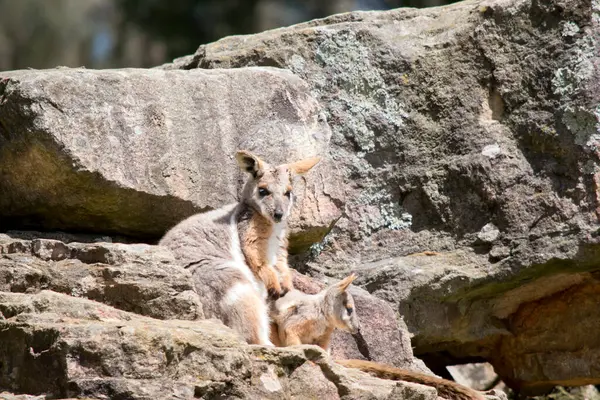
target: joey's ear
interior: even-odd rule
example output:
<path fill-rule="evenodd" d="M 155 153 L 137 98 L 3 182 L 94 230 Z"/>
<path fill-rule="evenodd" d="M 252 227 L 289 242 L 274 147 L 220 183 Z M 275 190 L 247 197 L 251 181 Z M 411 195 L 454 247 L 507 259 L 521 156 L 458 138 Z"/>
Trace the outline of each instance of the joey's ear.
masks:
<path fill-rule="evenodd" d="M 355 273 L 352 273 L 352 274 L 341 281 L 337 284 L 338 288 L 339 288 L 340 292 L 346 291 L 346 290 L 349 286 L 357 277 Z"/>
<path fill-rule="evenodd" d="M 288 163 L 288 167 L 293 174 L 299 175 L 303 175 L 320 162 L 321 158 L 319 157 L 313 157 L 309 158 L 289 164 Z"/>
<path fill-rule="evenodd" d="M 357 278 L 356 274 L 352 273 L 351 275 L 345 278 L 341 281 L 332 285 L 328 289 L 329 292 L 337 293 L 341 293 L 345 292 L 351 283 Z"/>
<path fill-rule="evenodd" d="M 249 152 L 244 150 L 241 150 L 236 153 L 236 159 L 240 168 L 244 171 L 250 173 L 255 177 L 261 174 L 263 170 L 265 163 L 258 157 Z"/>

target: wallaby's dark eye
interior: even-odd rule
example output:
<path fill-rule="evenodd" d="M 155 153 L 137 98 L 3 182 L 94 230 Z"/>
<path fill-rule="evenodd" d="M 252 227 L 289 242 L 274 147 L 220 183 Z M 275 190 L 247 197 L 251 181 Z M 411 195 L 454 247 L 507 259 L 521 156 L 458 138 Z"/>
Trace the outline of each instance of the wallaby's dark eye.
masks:
<path fill-rule="evenodd" d="M 291 191 L 286 191 L 285 194 L 285 196 L 289 198 L 291 195 Z"/>
<path fill-rule="evenodd" d="M 263 188 L 259 188 L 258 191 L 259 195 L 262 197 L 264 197 L 270 194 L 270 193 L 267 189 Z"/>
<path fill-rule="evenodd" d="M 348 315 L 352 315 L 353 311 L 354 311 L 352 307 L 346 307 L 346 312 L 347 310 Z"/>

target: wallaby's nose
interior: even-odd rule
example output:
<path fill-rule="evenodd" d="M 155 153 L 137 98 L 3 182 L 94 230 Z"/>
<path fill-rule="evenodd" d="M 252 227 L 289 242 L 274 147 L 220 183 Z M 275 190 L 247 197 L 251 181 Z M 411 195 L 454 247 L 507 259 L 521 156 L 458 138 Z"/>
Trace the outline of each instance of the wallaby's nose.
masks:
<path fill-rule="evenodd" d="M 273 213 L 273 218 L 275 221 L 276 222 L 281 222 L 281 220 L 283 217 L 283 210 L 279 209 L 277 209 L 278 207 L 274 210 L 276 211 Z"/>
<path fill-rule="evenodd" d="M 282 220 L 283 216 L 283 212 L 281 211 L 275 211 L 273 218 L 275 222 L 280 222 Z"/>

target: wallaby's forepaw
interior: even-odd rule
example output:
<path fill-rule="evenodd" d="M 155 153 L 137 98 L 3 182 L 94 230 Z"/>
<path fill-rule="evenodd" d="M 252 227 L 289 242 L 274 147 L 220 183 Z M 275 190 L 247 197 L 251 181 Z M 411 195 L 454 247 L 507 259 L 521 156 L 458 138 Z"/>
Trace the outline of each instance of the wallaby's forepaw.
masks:
<path fill-rule="evenodd" d="M 273 300 L 276 300 L 280 298 L 284 294 L 281 288 L 278 288 L 272 287 L 267 289 L 268 297 Z"/>
<path fill-rule="evenodd" d="M 270 299 L 276 300 L 283 295 L 281 286 L 277 278 L 277 275 L 273 273 L 272 275 L 268 273 L 270 279 L 268 279 L 265 283 L 268 295 Z"/>
<path fill-rule="evenodd" d="M 293 283 L 290 275 L 285 275 L 287 276 L 284 276 L 281 283 L 282 295 L 283 296 L 287 293 L 293 289 Z"/>
<path fill-rule="evenodd" d="M 265 285 L 269 298 L 275 300 L 282 296 L 282 289 L 277 275 L 275 271 L 269 268 L 263 268 L 259 273 L 260 278 Z"/>

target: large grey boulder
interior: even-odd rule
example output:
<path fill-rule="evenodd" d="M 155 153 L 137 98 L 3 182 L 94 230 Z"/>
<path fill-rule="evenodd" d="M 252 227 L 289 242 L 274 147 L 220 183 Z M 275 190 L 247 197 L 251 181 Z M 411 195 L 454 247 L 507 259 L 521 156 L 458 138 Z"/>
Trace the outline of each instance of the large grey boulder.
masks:
<path fill-rule="evenodd" d="M 268 65 L 289 69 L 307 82 L 313 95 L 321 102 L 333 132 L 328 156 L 336 162 L 343 179 L 344 214 L 330 235 L 312 253 L 313 260 L 306 270 L 340 277 L 352 269 L 360 270 L 362 287 L 393 303 L 414 335 L 415 353 L 428 359 L 431 365 L 489 360 L 513 389 L 539 391 L 557 384 L 600 383 L 600 343 L 594 329 L 600 317 L 597 301 L 598 276 L 599 156 L 599 6 L 596 0 L 470 0 L 439 8 L 348 13 L 251 36 L 229 37 L 200 47 L 195 54 L 166 65 L 162 69 L 231 68 Z"/>
<path fill-rule="evenodd" d="M 289 72 L 271 68 L 252 68 L 241 70 L 201 71 L 167 71 L 132 69 L 95 71 L 82 69 L 0 72 L 0 226 L 7 227 L 94 232 L 124 235 L 146 240 L 157 239 L 169 228 L 191 214 L 237 201 L 244 175 L 239 169 L 234 158 L 235 150 L 242 149 L 254 150 L 268 162 L 280 163 L 323 154 L 330 139 L 329 127 L 322 117 L 321 109 L 303 81 Z M 301 249 L 321 239 L 339 213 L 335 202 L 336 185 L 324 178 L 333 174 L 325 161 L 320 169 L 298 182 L 295 192 L 299 200 L 292 222 L 292 244 Z"/>

